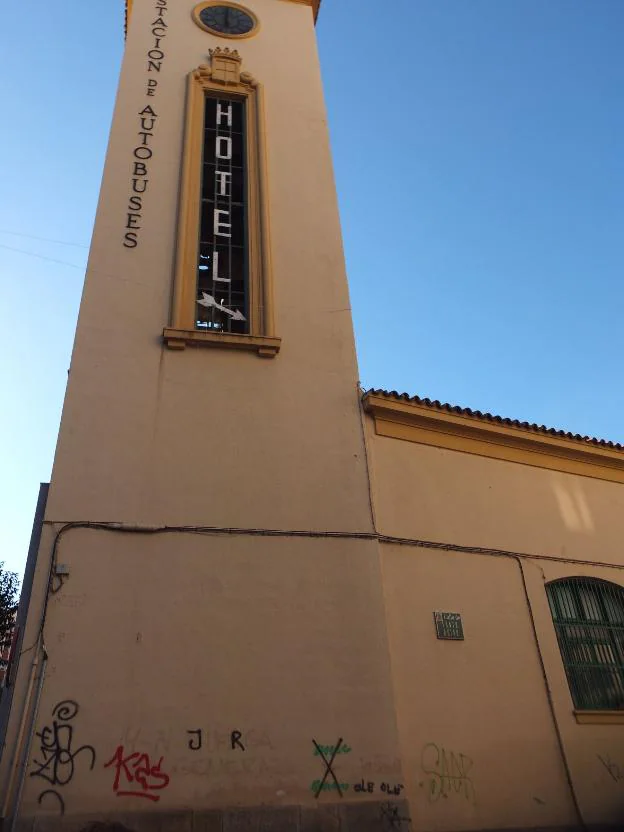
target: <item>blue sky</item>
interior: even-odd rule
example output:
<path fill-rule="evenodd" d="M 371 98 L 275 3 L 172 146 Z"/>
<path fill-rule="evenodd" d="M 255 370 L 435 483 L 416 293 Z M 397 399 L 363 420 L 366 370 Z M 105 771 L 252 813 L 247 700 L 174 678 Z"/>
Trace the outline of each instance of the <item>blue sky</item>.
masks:
<path fill-rule="evenodd" d="M 318 30 L 351 290 L 362 385 L 406 391 L 508 416 L 624 442 L 622 364 L 624 333 L 620 321 L 624 298 L 624 132 L 622 36 L 624 29 L 624 1 L 612 0 L 324 0 Z M 0 99 L 4 108 L 0 140 L 0 306 L 4 326 L 0 364 L 4 404 L 0 412 L 3 463 L 0 484 L 0 559 L 19 572 L 23 568 L 39 482 L 49 479 L 123 43 L 123 2 L 70 0 L 53 7 L 41 0 L 5 6 L 1 39 Z"/>

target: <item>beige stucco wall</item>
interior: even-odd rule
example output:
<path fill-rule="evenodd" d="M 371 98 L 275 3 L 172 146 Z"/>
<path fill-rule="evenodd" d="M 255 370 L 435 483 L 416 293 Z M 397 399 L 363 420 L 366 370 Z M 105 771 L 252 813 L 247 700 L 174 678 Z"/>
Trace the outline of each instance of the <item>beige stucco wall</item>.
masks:
<path fill-rule="evenodd" d="M 59 788 L 68 814 L 144 810 L 143 801 L 115 794 L 115 766 L 106 767 L 120 745 L 125 757 L 134 752 L 148 755 L 153 765 L 162 757 L 161 772 L 170 778 L 154 811 L 236 806 L 316 804 L 312 785 L 325 771 L 312 740 L 326 747 L 342 737 L 349 750 L 336 757 L 335 770 L 350 797 L 362 771 L 375 761 L 379 779 L 396 778 L 397 749 L 392 700 L 387 687 L 390 676 L 376 544 L 183 535 L 163 535 L 137 541 L 135 536 L 88 530 L 73 530 L 63 539 L 61 554 L 71 573 L 65 586 L 50 602 L 46 641 L 50 661 L 36 728 L 52 725 L 55 704 L 73 699 L 81 708 L 73 721 L 73 752 L 86 744 L 96 751 L 94 768 L 88 750 L 78 753 L 71 782 Z M 46 781 L 37 776 L 27 778 L 22 813 L 34 814 Z M 231 747 L 230 735 L 240 730 L 245 750 Z M 35 737 L 31 758 L 42 760 L 41 742 Z M 189 741 L 197 746 L 197 729 L 202 731 L 202 749 L 190 750 Z M 42 803 L 52 814 L 57 807 L 50 797 Z M 121 787 L 133 788 L 122 775 Z M 337 795 L 323 795 L 321 801 L 336 799 Z"/>
<path fill-rule="evenodd" d="M 383 566 L 399 725 L 405 767 L 418 828 L 435 830 L 546 826 L 562 825 L 574 821 L 557 746 L 515 561 L 384 546 Z M 465 642 L 439 641 L 435 635 L 433 611 L 461 612 L 465 634 Z"/>
<path fill-rule="evenodd" d="M 492 459 L 481 456 L 375 436 L 372 452 L 374 459 L 377 524 L 380 531 L 407 537 L 565 557 L 573 559 L 622 564 L 620 518 L 624 510 L 624 488 L 616 483 Z"/>
<path fill-rule="evenodd" d="M 192 0 L 170 2 L 166 17 L 169 28 L 161 46 L 165 54 L 160 73 L 146 73 L 146 53 L 153 45 L 150 22 L 156 18 L 153 1 L 134 2 L 69 381 L 47 513 L 49 519 L 92 518 L 144 523 L 205 524 L 360 530 L 370 526 L 369 510 L 356 387 L 358 376 L 312 10 L 309 6 L 280 0 L 253 0 L 248 4 L 261 20 L 261 29 L 254 38 L 233 41 L 213 37 L 191 21 Z M 284 340 L 280 355 L 271 361 L 252 354 L 215 349 L 164 350 L 161 344 L 162 327 L 169 325 L 187 73 L 209 60 L 208 50 L 217 46 L 237 48 L 243 59 L 242 67 L 265 85 L 269 204 L 274 275 L 276 334 Z M 138 248 L 123 247 L 134 148 L 138 145 L 139 112 L 148 104 L 158 113 Z M 343 482 L 338 498 L 324 487 L 329 480 Z M 157 95 L 145 98 L 147 80 L 158 80 Z"/>
<path fill-rule="evenodd" d="M 448 552 L 420 546 L 382 546 L 382 566 L 400 738 L 412 806 L 420 828 L 433 830 L 557 826 L 577 822 L 531 622 L 532 613 L 563 747 L 583 817 L 588 824 L 621 823 L 623 798 L 621 774 L 624 757 L 624 725 L 577 725 L 545 593 L 545 582 L 565 576 L 589 576 L 624 584 L 624 570 L 578 563 L 581 559 L 623 565 L 621 550 L 624 489 L 622 485 L 375 435 L 373 421 L 368 420 L 369 450 L 373 474 L 377 528 L 382 534 L 447 544 Z M 463 618 L 466 641 L 455 643 L 436 640 L 433 611 L 460 612 Z M 510 557 L 455 552 L 453 546 L 481 547 L 548 557 L 522 558 L 529 603 L 517 559 Z M 459 754 L 465 754 L 467 779 L 448 779 L 458 774 Z"/>
<path fill-rule="evenodd" d="M 312 741 L 328 747 L 342 736 L 347 748 L 334 761 L 335 772 L 350 788 L 371 769 L 379 781 L 401 778 L 376 542 L 324 539 L 324 532 L 371 532 L 372 526 L 353 336 L 311 7 L 280 0 L 247 0 L 262 23 L 258 36 L 233 43 L 209 36 L 191 21 L 192 0 L 169 2 L 161 73 L 146 73 L 155 3 L 135 0 L 133 8 L 50 491 L 25 645 L 36 644 L 55 535 L 68 521 L 100 521 L 137 526 L 211 526 L 318 532 L 318 538 L 234 536 L 212 537 L 195 534 L 125 535 L 95 530 L 71 530 L 62 536 L 56 557 L 70 572 L 48 605 L 44 638 L 48 658 L 21 804 L 21 817 L 58 817 L 60 794 L 68 819 L 85 812 L 197 810 L 214 806 L 336 803 L 336 792 L 314 796 L 311 784 L 325 773 Z M 212 348 L 171 352 L 162 347 L 161 330 L 169 324 L 187 74 L 209 59 L 208 50 L 218 45 L 238 48 L 246 70 L 264 84 L 276 332 L 283 345 L 276 359 Z M 139 243 L 133 250 L 123 246 L 139 111 L 149 104 L 157 113 Z M 39 768 L 55 705 L 70 699 L 80 707 L 71 721 L 75 766 L 67 783 Z M 167 784 L 153 804 L 146 798 L 116 795 L 114 767 L 106 767 L 120 745 L 163 767 L 148 780 Z M 14 700 L 36 699 L 37 676 L 29 676 L 35 649 L 22 659 Z M 15 709 L 0 773 L 0 791 L 6 790 L 21 722 Z M 189 750 L 190 730 L 204 731 L 202 751 Z M 233 730 L 242 731 L 246 752 L 228 746 Z M 158 80 L 157 96 L 145 98 L 147 79 Z"/>
<path fill-rule="evenodd" d="M 11 771 L 24 753 L 27 766 L 21 816 L 59 822 L 59 794 L 69 823 L 84 813 L 180 812 L 231 806 L 302 806 L 381 802 L 407 793 L 413 830 L 433 831 L 574 826 L 577 822 L 558 733 L 585 821 L 617 824 L 623 794 L 614 766 L 624 765 L 623 726 L 577 725 L 546 602 L 544 582 L 572 573 L 621 581 L 621 572 L 579 561 L 619 565 L 623 486 L 376 436 L 371 421 L 361 417 L 353 338 L 311 8 L 282 0 L 246 0 L 263 24 L 257 37 L 236 42 L 244 67 L 264 84 L 277 335 L 284 340 L 275 360 L 220 349 L 165 350 L 160 335 L 169 318 L 177 218 L 186 77 L 220 42 L 192 24 L 190 0 L 169 3 L 162 70 L 157 76 L 145 72 L 154 2 L 135 0 L 81 311 L 15 698 L 15 709 L 0 770 L 0 794 L 8 796 Z M 148 104 L 158 113 L 138 248 L 122 246 L 140 110 Z M 344 740 L 333 769 L 346 789 L 314 796 L 313 784 L 326 770 L 312 742 L 327 747 Z M 467 636 L 462 644 L 437 641 L 433 626 L 434 610 L 461 612 Z M 62 727 L 70 758 L 48 757 L 55 705 L 69 700 L 78 708 Z M 69 574 L 53 581 L 42 637 L 47 657 L 39 699 L 38 678 L 44 652 L 37 647 L 52 553 Z M 158 802 L 122 793 L 138 754 Z M 448 551 L 376 542 L 371 504 L 379 533 L 449 544 Z M 524 552 L 523 575 L 516 559 L 453 552 L 453 544 Z M 96 521 L 134 526 L 136 533 L 84 528 L 58 532 L 70 521 Z M 346 830 L 387 829 L 388 818 L 376 813 L 372 827 L 347 822 Z M 180 527 L 237 527 L 234 534 L 199 534 Z M 146 81 L 158 79 L 158 95 L 146 99 Z M 231 731 L 239 731 L 246 750 L 231 746 Z M 404 815 L 389 824 L 407 832 Z M 112 760 L 120 747 L 119 783 Z"/>

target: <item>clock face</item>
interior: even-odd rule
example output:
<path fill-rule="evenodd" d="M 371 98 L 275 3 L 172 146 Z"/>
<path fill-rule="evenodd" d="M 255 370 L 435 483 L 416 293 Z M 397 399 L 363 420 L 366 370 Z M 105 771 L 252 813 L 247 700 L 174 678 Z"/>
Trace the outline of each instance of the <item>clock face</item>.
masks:
<path fill-rule="evenodd" d="M 219 34 L 233 36 L 243 36 L 249 33 L 254 29 L 256 24 L 254 19 L 249 13 L 242 9 L 225 5 L 214 5 L 204 8 L 199 14 L 199 19 L 205 26 L 214 32 Z"/>

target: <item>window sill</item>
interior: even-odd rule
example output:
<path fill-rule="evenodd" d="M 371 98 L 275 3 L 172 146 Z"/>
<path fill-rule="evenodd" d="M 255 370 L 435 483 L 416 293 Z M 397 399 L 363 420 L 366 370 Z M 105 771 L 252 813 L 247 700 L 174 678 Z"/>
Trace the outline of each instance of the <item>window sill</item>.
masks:
<path fill-rule="evenodd" d="M 578 724 L 624 724 L 624 710 L 575 710 L 574 715 Z"/>
<path fill-rule="evenodd" d="M 263 336 L 239 334 L 219 333 L 170 328 L 164 328 L 163 333 L 164 342 L 169 349 L 178 350 L 184 350 L 186 346 L 201 347 L 215 347 L 244 350 L 255 352 L 261 357 L 272 358 L 279 352 L 281 345 L 281 338 L 270 336 Z"/>

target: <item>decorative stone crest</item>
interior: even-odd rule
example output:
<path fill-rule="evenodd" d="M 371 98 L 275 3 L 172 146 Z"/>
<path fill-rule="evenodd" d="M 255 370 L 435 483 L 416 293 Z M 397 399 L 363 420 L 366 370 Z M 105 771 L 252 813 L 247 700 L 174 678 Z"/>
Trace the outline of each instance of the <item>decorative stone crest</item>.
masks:
<path fill-rule="evenodd" d="M 218 47 L 210 50 L 211 66 L 204 64 L 198 67 L 194 74 L 199 80 L 204 80 L 230 87 L 257 87 L 257 80 L 249 72 L 241 72 L 242 59 L 238 51 L 225 48 Z"/>
<path fill-rule="evenodd" d="M 237 50 L 231 50 L 227 48 L 218 47 L 210 50 L 210 54 L 212 61 L 212 70 L 211 74 L 212 80 L 230 86 L 235 86 L 240 84 L 240 79 L 242 60 Z"/>

